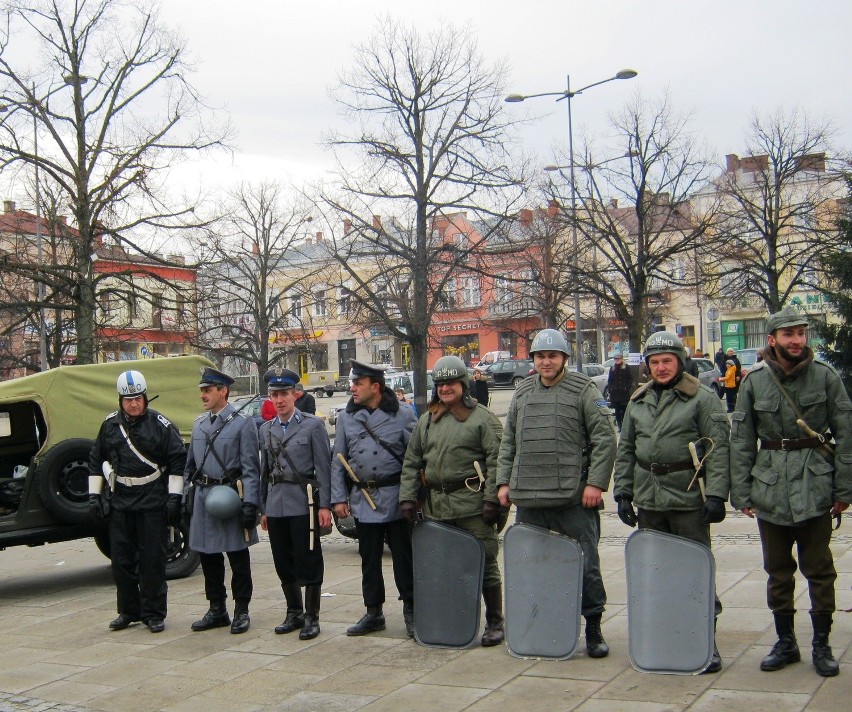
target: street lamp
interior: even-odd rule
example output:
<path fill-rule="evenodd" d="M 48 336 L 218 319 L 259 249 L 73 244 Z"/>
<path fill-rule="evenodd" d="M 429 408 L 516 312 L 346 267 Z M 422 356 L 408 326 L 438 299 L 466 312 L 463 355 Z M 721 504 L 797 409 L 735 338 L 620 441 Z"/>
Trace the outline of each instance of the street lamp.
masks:
<path fill-rule="evenodd" d="M 534 98 L 556 96 L 558 102 L 567 98 L 568 110 L 569 163 L 571 190 L 572 240 L 575 286 L 574 302 L 575 314 L 575 342 L 576 354 L 575 365 L 579 372 L 583 366 L 582 349 L 582 322 L 580 312 L 580 292 L 577 278 L 579 271 L 576 207 L 575 164 L 573 146 L 572 101 L 573 97 L 593 87 L 616 80 L 631 79 L 637 76 L 638 72 L 632 69 L 622 69 L 613 76 L 587 85 L 577 90 L 571 90 L 570 75 L 566 76 L 566 90 L 558 92 L 547 92 L 528 95 L 512 94 L 506 97 L 505 101 L 511 103 L 523 102 L 527 99 Z"/>

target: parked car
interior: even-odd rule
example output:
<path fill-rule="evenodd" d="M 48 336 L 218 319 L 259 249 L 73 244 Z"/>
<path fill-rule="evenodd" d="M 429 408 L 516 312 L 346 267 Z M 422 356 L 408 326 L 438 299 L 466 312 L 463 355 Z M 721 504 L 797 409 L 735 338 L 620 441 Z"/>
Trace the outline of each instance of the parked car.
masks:
<path fill-rule="evenodd" d="M 747 349 L 743 349 L 735 350 L 735 353 L 739 360 L 741 365 L 741 377 L 744 377 L 750 369 L 754 366 L 757 361 L 756 355 L 758 350 L 757 348 L 751 348 Z"/>
<path fill-rule="evenodd" d="M 498 361 L 484 369 L 483 374 L 485 375 L 487 384 L 491 387 L 511 387 L 516 388 L 529 374 L 534 367 L 532 361 L 528 359 L 505 359 L 507 360 Z"/>
<path fill-rule="evenodd" d="M 264 421 L 261 415 L 261 408 L 266 396 L 252 395 L 240 396 L 230 399 L 230 403 L 243 414 L 253 419 L 258 428 L 262 425 Z"/>
<path fill-rule="evenodd" d="M 88 507 L 89 454 L 104 418 L 119 407 L 115 385 L 118 374 L 129 369 L 139 370 L 147 379 L 150 395 L 158 398 L 154 406 L 176 426 L 185 442 L 189 441 L 194 420 L 202 411 L 198 388 L 199 370 L 213 363 L 199 356 L 180 357 L 62 367 L 0 383 L 0 549 L 18 545 L 32 546 L 92 537 L 101 552 L 109 556 L 110 544 L 107 526 L 93 518 Z M 168 547 L 167 578 L 180 578 L 190 575 L 200 564 L 198 554 L 188 549 L 186 528 L 179 527 Z"/>
<path fill-rule="evenodd" d="M 592 363 L 584 363 L 581 371 L 593 381 L 603 395 L 607 396 L 607 389 L 609 368 L 602 364 Z"/>
<path fill-rule="evenodd" d="M 717 380 L 721 375 L 715 364 L 711 359 L 700 357 L 691 359 L 697 365 L 699 373 L 698 377 L 700 382 L 714 390 L 720 398 L 724 393 L 724 388 L 721 383 Z"/>

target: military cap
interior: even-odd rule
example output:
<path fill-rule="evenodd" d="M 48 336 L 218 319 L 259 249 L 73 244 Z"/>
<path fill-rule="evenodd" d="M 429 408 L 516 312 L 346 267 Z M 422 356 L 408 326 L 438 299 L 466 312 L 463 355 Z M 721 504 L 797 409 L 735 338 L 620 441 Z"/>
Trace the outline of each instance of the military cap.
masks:
<path fill-rule="evenodd" d="M 384 381 L 384 371 L 371 364 L 366 364 L 350 358 L 350 363 L 351 367 L 350 372 L 350 378 L 354 379 L 366 376 L 376 380 Z"/>
<path fill-rule="evenodd" d="M 226 386 L 230 387 L 234 382 L 234 379 L 226 374 L 218 370 L 211 367 L 203 367 L 201 370 L 201 379 L 198 387 L 215 386 Z"/>
<path fill-rule="evenodd" d="M 808 317 L 796 309 L 789 306 L 773 314 L 770 314 L 766 321 L 767 334 L 773 334 L 777 329 L 798 326 L 808 326 Z"/>
<path fill-rule="evenodd" d="M 293 388 L 299 380 L 299 375 L 290 369 L 282 368 L 269 369 L 262 378 L 267 386 L 267 390 L 288 390 Z"/>

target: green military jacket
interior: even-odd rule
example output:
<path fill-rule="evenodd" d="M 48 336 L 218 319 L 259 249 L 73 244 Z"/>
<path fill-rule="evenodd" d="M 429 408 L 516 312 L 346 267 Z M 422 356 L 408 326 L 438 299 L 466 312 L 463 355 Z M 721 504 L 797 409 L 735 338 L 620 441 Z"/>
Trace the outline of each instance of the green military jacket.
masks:
<path fill-rule="evenodd" d="M 452 485 L 467 480 L 471 487 L 464 486 L 447 494 L 429 487 L 424 512 L 428 517 L 439 520 L 449 520 L 482 514 L 483 500 L 498 504 L 495 480 L 502 428 L 499 419 L 483 405 L 476 404 L 472 409 L 460 404 L 449 412 L 437 403 L 419 418 L 407 447 L 401 475 L 400 501 L 416 500 L 419 484 L 419 472 L 423 470 L 428 483 L 436 485 Z M 478 462 L 486 480 L 480 491 L 476 491 L 478 479 L 473 462 Z"/>
<path fill-rule="evenodd" d="M 652 474 L 649 466 L 654 463 L 665 465 L 692 462 L 688 442 L 695 443 L 699 458 L 705 455 L 704 472 L 706 493 L 727 500 L 729 492 L 728 455 L 729 423 L 720 401 L 714 392 L 689 374 L 684 374 L 676 386 L 658 393 L 650 380 L 633 394 L 625 412 L 614 469 L 614 494 L 630 498 L 639 508 L 655 511 L 688 511 L 701 509 L 703 502 L 697 482 L 687 491 L 695 472 L 693 465 L 665 474 Z"/>
<path fill-rule="evenodd" d="M 742 381 L 732 422 L 730 457 L 731 467 L 731 502 L 736 509 L 755 508 L 759 518 L 780 525 L 793 525 L 828 512 L 834 501 L 852 503 L 852 405 L 839 377 L 829 365 L 812 359 L 812 354 L 786 375 L 774 359 L 774 353 L 767 347 L 765 360 L 753 368 Z M 796 424 L 797 417 L 768 372 L 771 367 L 799 409 L 807 425 L 820 434 L 830 433 L 835 440 L 833 457 L 818 447 L 794 450 L 760 449 L 757 442 L 805 438 L 808 434 Z"/>

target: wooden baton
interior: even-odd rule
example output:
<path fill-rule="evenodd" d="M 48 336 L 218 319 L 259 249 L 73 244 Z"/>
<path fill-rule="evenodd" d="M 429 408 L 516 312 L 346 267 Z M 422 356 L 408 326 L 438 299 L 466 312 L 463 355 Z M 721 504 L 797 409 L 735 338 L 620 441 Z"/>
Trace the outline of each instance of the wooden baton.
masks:
<path fill-rule="evenodd" d="M 360 480 L 342 453 L 337 453 L 337 456 L 347 472 L 350 478 L 356 483 L 361 484 Z M 377 508 L 376 504 L 369 493 L 365 488 L 359 488 L 371 509 L 376 510 Z"/>

